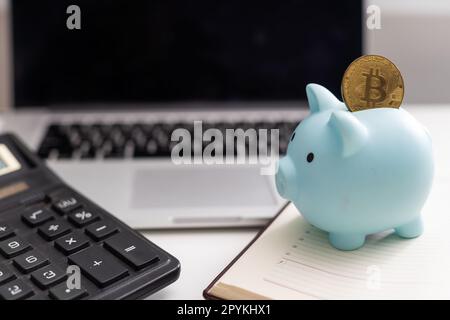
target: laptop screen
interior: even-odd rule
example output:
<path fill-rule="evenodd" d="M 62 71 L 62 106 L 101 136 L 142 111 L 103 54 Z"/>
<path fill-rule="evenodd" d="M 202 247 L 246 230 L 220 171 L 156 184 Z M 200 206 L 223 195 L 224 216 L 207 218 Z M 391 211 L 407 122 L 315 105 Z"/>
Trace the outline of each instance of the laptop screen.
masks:
<path fill-rule="evenodd" d="M 189 1 L 169 0 L 69 0 L 12 0 L 14 67 L 14 97 L 16 106 L 49 106 L 57 108 L 73 105 L 107 104 L 112 107 L 128 103 L 142 104 L 150 108 L 153 102 L 180 102 L 215 101 L 219 102 L 305 100 L 305 84 L 312 82 L 323 84 L 339 96 L 341 79 L 348 64 L 362 53 L 362 10 L 360 1 L 240 0 L 193 0 Z M 66 22 L 70 18 L 79 20 L 81 29 L 69 29 Z M 66 13 L 68 6 L 79 5 L 80 14 Z"/>

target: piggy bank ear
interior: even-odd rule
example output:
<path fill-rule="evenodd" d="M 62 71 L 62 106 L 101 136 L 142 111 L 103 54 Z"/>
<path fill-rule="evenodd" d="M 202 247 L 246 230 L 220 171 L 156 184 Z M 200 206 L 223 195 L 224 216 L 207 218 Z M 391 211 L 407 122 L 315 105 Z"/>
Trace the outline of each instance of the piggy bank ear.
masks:
<path fill-rule="evenodd" d="M 354 115 L 347 111 L 333 111 L 330 118 L 328 123 L 338 136 L 341 142 L 342 154 L 345 157 L 353 155 L 357 152 L 363 147 L 366 142 L 368 137 L 368 133 L 367 129 Z"/>
<path fill-rule="evenodd" d="M 312 114 L 313 113 L 329 109 L 347 110 L 344 104 L 335 97 L 329 90 L 322 86 L 314 83 L 311 83 L 306 86 L 306 90 L 309 106 Z"/>

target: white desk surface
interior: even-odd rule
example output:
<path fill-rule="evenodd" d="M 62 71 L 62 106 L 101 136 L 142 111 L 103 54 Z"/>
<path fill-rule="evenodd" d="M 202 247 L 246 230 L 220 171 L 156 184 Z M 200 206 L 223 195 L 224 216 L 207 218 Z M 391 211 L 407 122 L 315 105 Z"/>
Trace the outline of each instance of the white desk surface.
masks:
<path fill-rule="evenodd" d="M 153 231 L 143 232 L 143 234 L 179 259 L 181 263 L 181 274 L 178 281 L 150 297 L 148 299 L 202 299 L 202 291 L 214 278 L 248 243 L 256 234 L 259 229 L 243 229 L 237 230 L 229 229 L 227 230 L 213 230 Z M 450 184 L 450 105 L 448 106 L 405 106 L 404 108 L 409 111 L 428 128 L 433 138 L 436 168 L 434 196 L 429 198 L 434 202 L 432 208 L 439 208 L 445 205 L 445 201 L 440 202 L 447 192 L 443 192 Z M 450 208 L 445 208 L 448 212 Z"/>
<path fill-rule="evenodd" d="M 153 295 L 148 299 L 203 299 L 202 294 L 203 290 L 222 270 L 250 241 L 256 234 L 258 230 L 254 229 L 231 230 L 227 230 L 161 231 L 145 232 L 144 234 L 156 244 L 162 247 L 180 260 L 181 266 L 181 271 L 180 278 L 173 284 Z"/>

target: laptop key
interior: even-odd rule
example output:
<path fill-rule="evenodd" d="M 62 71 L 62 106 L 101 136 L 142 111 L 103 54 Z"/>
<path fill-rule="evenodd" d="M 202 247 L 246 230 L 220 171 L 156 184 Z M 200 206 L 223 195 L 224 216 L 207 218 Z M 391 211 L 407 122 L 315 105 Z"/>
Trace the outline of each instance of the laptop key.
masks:
<path fill-rule="evenodd" d="M 44 257 L 39 253 L 33 250 L 27 253 L 21 255 L 15 258 L 14 261 L 15 266 L 22 272 L 25 273 L 29 273 L 47 264 L 48 264 L 48 259 Z"/>
<path fill-rule="evenodd" d="M 58 300 L 73 300 L 82 298 L 87 295 L 87 291 L 82 287 L 78 289 L 76 288 L 68 288 L 66 283 L 64 282 L 60 284 L 49 290 L 49 294 L 50 298 Z"/>
<path fill-rule="evenodd" d="M 78 265 L 84 274 L 99 286 L 104 287 L 109 285 L 119 280 L 128 275 L 128 270 L 120 264 L 118 260 L 112 255 L 99 246 L 93 246 L 72 255 L 69 258 L 70 263 Z"/>
<path fill-rule="evenodd" d="M 120 233 L 105 241 L 104 246 L 114 254 L 129 264 L 130 264 L 136 269 L 141 269 L 159 260 L 158 253 L 150 249 L 147 243 L 142 239 L 134 235 L 125 233 Z"/>
<path fill-rule="evenodd" d="M 3 285 L 0 289 L 0 298 L 4 300 L 15 300 L 24 299 L 32 295 L 33 293 L 31 287 L 27 285 L 24 281 L 18 279 Z"/>
<path fill-rule="evenodd" d="M 23 252 L 27 250 L 31 247 L 30 244 L 25 241 L 19 237 L 15 236 L 17 237 L 10 238 L 1 242 L 0 243 L 0 253 L 6 257 L 9 258 L 16 256 Z"/>

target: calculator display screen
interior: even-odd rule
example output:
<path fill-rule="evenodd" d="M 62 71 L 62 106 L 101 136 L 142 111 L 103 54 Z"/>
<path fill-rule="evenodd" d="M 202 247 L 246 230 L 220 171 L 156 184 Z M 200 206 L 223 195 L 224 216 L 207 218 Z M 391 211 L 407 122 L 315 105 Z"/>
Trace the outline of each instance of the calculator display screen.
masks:
<path fill-rule="evenodd" d="M 18 170 L 21 168 L 21 164 L 19 162 L 5 144 L 0 144 L 0 176 L 2 176 Z"/>

